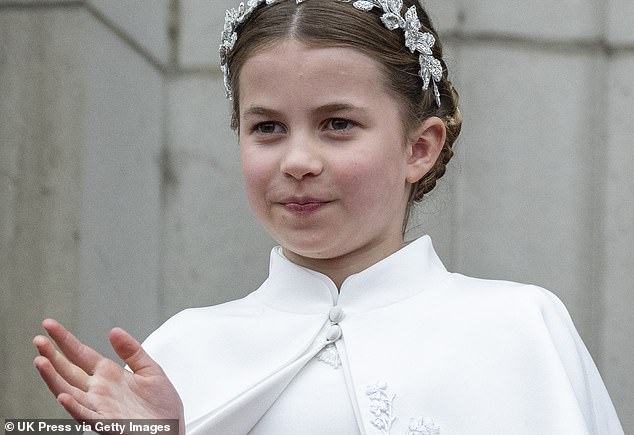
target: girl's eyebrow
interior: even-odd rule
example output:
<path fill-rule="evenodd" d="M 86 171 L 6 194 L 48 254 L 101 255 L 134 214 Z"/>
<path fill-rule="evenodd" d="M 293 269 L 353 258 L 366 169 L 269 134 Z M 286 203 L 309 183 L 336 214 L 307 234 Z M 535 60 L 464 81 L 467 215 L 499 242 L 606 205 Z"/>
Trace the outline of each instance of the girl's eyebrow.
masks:
<path fill-rule="evenodd" d="M 269 117 L 275 117 L 280 115 L 280 112 L 272 109 L 261 106 L 250 106 L 244 113 L 244 117 L 256 116 Z"/>
<path fill-rule="evenodd" d="M 325 113 L 348 112 L 354 112 L 358 113 L 362 115 L 367 114 L 367 110 L 365 108 L 349 103 L 332 103 L 328 104 L 318 107 L 315 111 L 318 113 Z"/>
<path fill-rule="evenodd" d="M 367 113 L 367 110 L 363 108 L 350 103 L 331 103 L 318 107 L 313 110 L 316 113 L 333 113 L 347 111 L 345 112 L 350 112 L 354 111 L 363 115 Z M 273 109 L 262 106 L 252 106 L 244 111 L 244 117 L 247 118 L 252 116 L 271 117 L 277 117 L 281 115 L 281 112 Z"/>

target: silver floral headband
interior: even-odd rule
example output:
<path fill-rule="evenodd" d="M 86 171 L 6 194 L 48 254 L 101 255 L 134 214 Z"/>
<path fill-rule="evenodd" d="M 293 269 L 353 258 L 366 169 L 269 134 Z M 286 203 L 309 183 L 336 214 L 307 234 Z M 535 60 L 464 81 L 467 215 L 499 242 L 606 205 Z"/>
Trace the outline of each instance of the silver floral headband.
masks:
<path fill-rule="evenodd" d="M 413 53 L 418 51 L 420 68 L 419 74 L 423 82 L 422 90 L 427 91 L 433 78 L 433 89 L 437 106 L 441 105 L 437 83 L 441 81 L 443 70 L 440 61 L 433 56 L 433 48 L 436 41 L 432 33 L 419 31 L 422 26 L 418 17 L 415 6 L 411 6 L 406 12 L 404 16 L 400 15 L 404 5 L 402 0 L 355 0 L 352 5 L 357 9 L 367 11 L 377 8 L 383 11 L 381 19 L 386 28 L 392 31 L 401 28 L 405 34 L 405 45 Z M 270 5 L 284 0 L 248 0 L 246 4 L 242 1 L 238 7 L 227 10 L 225 17 L 225 24 L 221 37 L 220 54 L 221 66 L 227 98 L 232 100 L 232 90 L 228 65 L 229 54 L 235 45 L 238 37 L 236 29 L 239 25 L 246 21 L 253 11 L 263 4 Z M 300 4 L 306 0 L 295 0 L 296 4 Z M 352 0 L 337 0 L 344 2 L 349 2 Z"/>

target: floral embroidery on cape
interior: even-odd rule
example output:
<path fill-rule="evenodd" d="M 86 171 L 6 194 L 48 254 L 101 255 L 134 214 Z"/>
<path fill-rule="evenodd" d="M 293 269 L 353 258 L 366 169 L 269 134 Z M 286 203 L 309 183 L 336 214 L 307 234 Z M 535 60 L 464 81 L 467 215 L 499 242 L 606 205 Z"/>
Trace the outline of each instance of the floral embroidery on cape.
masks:
<path fill-rule="evenodd" d="M 334 344 L 330 344 L 326 346 L 318 353 L 317 358 L 320 361 L 326 364 L 331 366 L 332 368 L 337 369 L 341 366 L 341 360 L 338 352 Z"/>
<path fill-rule="evenodd" d="M 390 435 L 392 426 L 396 418 L 393 414 L 393 403 L 396 395 L 388 393 L 387 382 L 378 381 L 373 385 L 369 385 L 366 389 L 366 394 L 370 400 L 369 409 L 372 415 L 371 420 L 372 425 L 380 431 L 384 435 Z M 436 425 L 432 419 L 421 417 L 411 418 L 408 429 L 407 435 L 440 435 L 440 426 Z"/>
<path fill-rule="evenodd" d="M 375 385 L 371 385 L 366 388 L 366 394 L 370 399 L 370 411 L 374 416 L 371 421 L 373 426 L 374 426 L 381 431 L 383 435 L 389 435 L 393 423 L 396 418 L 392 415 L 393 409 L 393 403 L 395 395 L 389 395 L 387 392 L 387 385 L 385 382 L 377 381 Z"/>
<path fill-rule="evenodd" d="M 433 422 L 433 420 L 422 417 L 417 418 L 413 418 L 410 420 L 409 429 L 407 435 L 440 435 L 440 427 Z"/>

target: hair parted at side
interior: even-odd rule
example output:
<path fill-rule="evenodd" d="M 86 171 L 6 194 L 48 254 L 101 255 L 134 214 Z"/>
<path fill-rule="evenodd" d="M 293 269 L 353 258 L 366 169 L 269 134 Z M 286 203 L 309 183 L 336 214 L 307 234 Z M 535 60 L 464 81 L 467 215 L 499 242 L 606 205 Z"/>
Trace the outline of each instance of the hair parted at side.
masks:
<path fill-rule="evenodd" d="M 419 55 L 405 48 L 403 31 L 391 31 L 382 24 L 380 11 L 365 11 L 357 9 L 349 2 L 338 0 L 305 0 L 299 4 L 294 1 L 283 1 L 257 8 L 236 30 L 239 35 L 226 60 L 230 75 L 233 108 L 231 126 L 234 130 L 239 128 L 239 101 L 240 89 L 239 76 L 244 63 L 256 53 L 282 40 L 291 38 L 312 47 L 345 47 L 355 49 L 376 60 L 384 71 L 383 80 L 387 90 L 393 94 L 401 106 L 404 130 L 408 132 L 419 126 L 423 120 L 435 116 L 443 120 L 447 131 L 446 141 L 435 164 L 429 172 L 412 187 L 409 204 L 421 201 L 425 195 L 435 187 L 436 183 L 445 173 L 447 164 L 453 156 L 453 146 L 460 132 L 462 123 L 458 93 L 449 79 L 441 43 L 428 15 L 417 0 L 403 0 L 403 11 L 415 5 L 422 27 L 421 31 L 431 33 L 436 39 L 432 54 L 442 65 L 442 78 L 437 84 L 440 95 L 440 108 L 431 88 L 426 91 L 422 89 L 421 84 Z"/>

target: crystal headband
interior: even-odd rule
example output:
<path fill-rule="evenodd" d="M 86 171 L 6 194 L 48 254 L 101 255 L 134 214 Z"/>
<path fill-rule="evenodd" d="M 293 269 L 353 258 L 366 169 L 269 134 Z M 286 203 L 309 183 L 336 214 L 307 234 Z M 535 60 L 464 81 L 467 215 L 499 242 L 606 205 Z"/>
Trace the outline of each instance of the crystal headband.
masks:
<path fill-rule="evenodd" d="M 415 6 L 411 6 L 402 16 L 403 0 L 355 0 L 352 5 L 359 10 L 368 11 L 377 8 L 383 12 L 381 20 L 386 28 L 392 31 L 401 28 L 405 33 L 405 45 L 412 53 L 417 52 L 419 56 L 420 69 L 419 74 L 423 82 L 422 90 L 427 91 L 431 82 L 433 85 L 433 90 L 438 108 L 441 104 L 437 83 L 441 81 L 443 71 L 440 61 L 433 56 L 433 47 L 436 41 L 431 33 L 419 31 L 422 26 L 418 17 Z M 252 12 L 263 4 L 270 5 L 284 0 L 248 0 L 246 4 L 242 1 L 238 7 L 227 10 L 225 17 L 225 24 L 221 37 L 220 54 L 221 66 L 227 98 L 232 100 L 232 90 L 228 65 L 228 57 L 238 38 L 237 27 L 248 19 Z M 296 4 L 300 4 L 306 0 L 295 0 Z M 343 2 L 349 2 L 353 0 L 337 0 Z"/>

